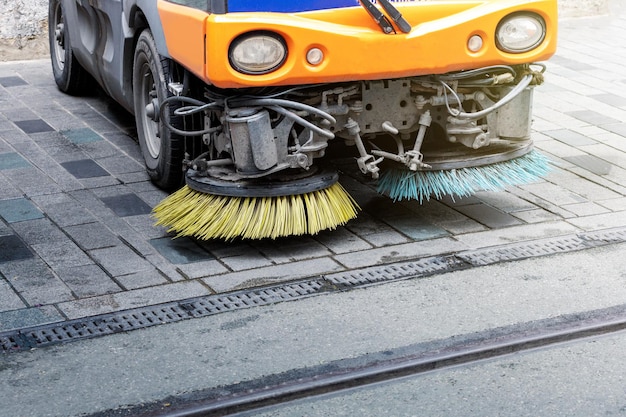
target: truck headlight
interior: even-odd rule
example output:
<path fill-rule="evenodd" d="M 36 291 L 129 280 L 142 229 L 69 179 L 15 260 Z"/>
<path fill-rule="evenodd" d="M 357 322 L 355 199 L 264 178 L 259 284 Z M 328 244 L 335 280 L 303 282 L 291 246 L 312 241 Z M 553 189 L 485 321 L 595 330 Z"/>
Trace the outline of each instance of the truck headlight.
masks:
<path fill-rule="evenodd" d="M 544 39 L 546 35 L 546 27 L 544 19 L 539 15 L 532 13 L 515 13 L 504 18 L 499 24 L 496 31 L 496 37 L 498 48 L 506 52 L 513 53 L 523 53 L 531 50 L 538 46 Z"/>
<path fill-rule="evenodd" d="M 229 59 L 233 68 L 239 72 L 246 74 L 255 74 L 255 75 L 268 73 L 280 67 L 284 62 L 287 56 L 287 49 L 284 41 L 279 35 L 268 32 L 252 32 L 240 36 L 233 41 L 229 50 Z"/>

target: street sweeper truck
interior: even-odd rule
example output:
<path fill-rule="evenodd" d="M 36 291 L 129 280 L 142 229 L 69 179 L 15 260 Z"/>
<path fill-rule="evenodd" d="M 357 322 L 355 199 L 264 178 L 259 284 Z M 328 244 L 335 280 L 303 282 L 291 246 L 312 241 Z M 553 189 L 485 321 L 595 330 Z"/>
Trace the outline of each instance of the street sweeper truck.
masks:
<path fill-rule="evenodd" d="M 359 173 L 376 181 L 378 191 L 396 201 L 410 199 L 422 201 L 447 195 L 463 197 L 481 190 L 493 190 L 536 180 L 548 171 L 548 160 L 533 148 L 531 133 L 533 89 L 543 81 L 544 61 L 556 52 L 557 0 L 49 0 L 49 33 L 53 73 L 59 89 L 69 94 L 80 94 L 97 82 L 105 92 L 135 116 L 139 144 L 149 176 L 158 187 L 174 192 L 153 210 L 158 222 L 178 235 L 207 239 L 257 239 L 314 233 L 344 224 L 356 215 L 359 207 L 338 182 L 338 174 L 328 159 L 328 146 L 346 146 Z"/>

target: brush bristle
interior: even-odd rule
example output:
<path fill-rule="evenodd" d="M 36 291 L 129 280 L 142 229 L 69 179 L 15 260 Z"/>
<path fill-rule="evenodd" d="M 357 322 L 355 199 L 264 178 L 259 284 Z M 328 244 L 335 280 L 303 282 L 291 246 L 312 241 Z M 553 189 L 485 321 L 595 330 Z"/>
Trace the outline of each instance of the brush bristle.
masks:
<path fill-rule="evenodd" d="M 340 184 L 336 183 L 325 189 L 306 194 L 275 197 L 227 197 L 198 192 L 186 186 L 166 198 L 155 207 L 153 213 L 158 225 L 169 227 L 168 232 L 172 232 L 179 236 L 189 236 L 204 240 L 215 239 L 231 240 L 237 238 L 252 239 L 275 238 L 295 235 L 316 234 L 321 230 L 332 229 L 345 224 L 357 215 L 358 205 Z"/>
<path fill-rule="evenodd" d="M 405 200 L 417 200 L 421 203 L 433 196 L 437 199 L 447 195 L 454 197 L 467 197 L 479 191 L 499 191 L 510 185 L 520 185 L 536 181 L 549 172 L 550 168 L 550 161 L 539 152 L 532 151 L 525 155 L 514 159 L 485 166 L 465 168 L 441 171 L 420 171 L 414 172 L 407 169 L 389 169 L 382 173 L 378 182 L 378 192 L 387 195 L 395 201 Z"/>

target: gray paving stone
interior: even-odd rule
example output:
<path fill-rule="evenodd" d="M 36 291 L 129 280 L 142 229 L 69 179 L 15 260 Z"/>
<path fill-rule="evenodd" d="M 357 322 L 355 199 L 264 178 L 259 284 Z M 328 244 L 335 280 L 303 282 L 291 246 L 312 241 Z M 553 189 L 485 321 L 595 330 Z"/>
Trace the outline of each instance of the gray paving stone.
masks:
<path fill-rule="evenodd" d="M 595 94 L 590 98 L 600 101 L 609 105 L 610 106 L 618 107 L 622 107 L 626 106 L 626 97 L 620 96 L 616 94 L 607 93 L 603 94 Z"/>
<path fill-rule="evenodd" d="M 99 140 L 101 141 L 89 142 L 83 142 L 78 144 L 78 148 L 86 155 L 90 157 L 95 159 L 111 157 L 119 155 L 119 149 L 114 146 L 109 142 L 105 140 Z"/>
<path fill-rule="evenodd" d="M 4 175 L 12 182 L 14 186 L 30 197 L 40 195 L 61 193 L 61 188 L 48 176 L 39 170 L 37 169 L 16 169 L 12 170 L 4 171 Z"/>
<path fill-rule="evenodd" d="M 46 214 L 53 222 L 62 227 L 76 225 L 91 223 L 95 222 L 96 218 L 89 211 L 82 207 L 79 202 L 66 193 L 56 193 L 48 195 L 35 196 L 31 198 Z"/>
<path fill-rule="evenodd" d="M 308 236 L 291 238 L 279 239 L 275 241 L 263 241 L 254 246 L 269 259 L 277 264 L 294 262 L 296 261 L 314 258 L 318 258 L 331 255 L 331 252 L 323 245 L 318 242 L 314 239 Z"/>
<path fill-rule="evenodd" d="M 230 272 L 230 271 L 220 260 L 211 260 L 207 261 L 185 264 L 178 264 L 176 267 L 179 272 L 188 279 L 194 279 L 218 275 Z"/>
<path fill-rule="evenodd" d="M 426 242 L 413 242 L 383 247 L 346 254 L 336 255 L 333 258 L 348 269 L 353 269 L 395 262 L 410 259 L 416 259 L 428 256 L 445 253 L 451 253 L 469 248 L 465 244 L 454 239 L 446 238 L 433 239 Z"/>
<path fill-rule="evenodd" d="M 454 202 L 450 199 L 447 199 L 447 206 L 438 201 L 432 200 L 421 205 L 413 205 L 412 209 L 417 215 L 433 224 L 437 225 L 449 232 L 453 234 L 460 234 L 486 230 L 485 226 L 469 218 L 458 211 L 453 209 L 456 205 L 466 205 L 464 201 L 469 201 L 470 199 L 464 199 Z M 478 204 L 481 201 L 475 197 L 470 200 Z"/>
<path fill-rule="evenodd" d="M 150 244 L 165 258 L 172 264 L 187 264 L 204 261 L 212 260 L 213 256 L 206 251 L 192 240 L 184 237 L 173 239 L 167 237 L 165 238 L 151 239 Z"/>
<path fill-rule="evenodd" d="M 127 291 L 120 293 L 88 298 L 58 304 L 58 309 L 70 319 L 91 316 L 146 306 L 208 295 L 211 294 L 207 287 L 196 281 L 181 282 L 146 288 Z"/>
<path fill-rule="evenodd" d="M 0 332 L 8 331 L 53 323 L 60 322 L 66 319 L 52 306 L 40 306 L 42 307 L 24 308 L 12 311 L 0 312 Z"/>
<path fill-rule="evenodd" d="M 45 243 L 53 243 L 67 241 L 66 235 L 55 225 L 48 218 L 40 218 L 32 220 L 19 222 L 12 225 L 13 228 L 17 233 L 27 244 L 31 245 Z"/>
<path fill-rule="evenodd" d="M 371 235 L 376 234 L 389 233 L 391 237 L 394 233 L 401 240 L 406 238 L 382 221 L 366 213 L 360 213 L 357 218 L 348 222 L 345 227 L 356 235 L 364 239 L 370 241 L 366 238 Z"/>
<path fill-rule="evenodd" d="M 567 221 L 573 225 L 584 230 L 590 231 L 591 230 L 599 230 L 620 227 L 624 225 L 625 212 L 616 212 L 614 213 L 600 214 L 598 215 L 581 217 L 568 219 Z"/>
<path fill-rule="evenodd" d="M 213 277 L 204 278 L 203 281 L 217 292 L 226 292 L 246 288 L 274 284 L 301 278 L 318 276 L 327 273 L 342 271 L 343 269 L 339 264 L 328 258 L 319 258 L 321 259 L 299 261 L 288 264 L 271 266 L 262 268 L 225 274 Z"/>
<path fill-rule="evenodd" d="M 116 279 L 125 289 L 130 290 L 167 284 L 169 281 L 155 268 L 150 269 L 116 277 Z"/>
<path fill-rule="evenodd" d="M 32 244 L 31 246 L 36 253 L 53 269 L 59 269 L 80 266 L 89 265 L 94 262 L 73 242 L 68 238 L 50 243 L 42 243 Z"/>
<path fill-rule="evenodd" d="M 580 155 L 569 157 L 565 157 L 564 159 L 589 171 L 597 175 L 605 175 L 609 173 L 612 169 L 612 165 L 606 161 L 591 155 L 586 155 L 582 154 L 584 155 Z"/>
<path fill-rule="evenodd" d="M 407 236 L 394 230 L 390 228 L 390 231 L 386 231 L 377 233 L 373 233 L 367 234 L 362 236 L 363 240 L 367 242 L 374 247 L 383 247 L 401 244 L 405 243 L 410 242 L 410 238 Z"/>
<path fill-rule="evenodd" d="M 20 168 L 27 168 L 31 166 L 29 162 L 16 152 L 8 152 L 0 154 L 0 170 L 4 170 Z"/>
<path fill-rule="evenodd" d="M 592 125 L 601 125 L 619 123 L 620 120 L 615 119 L 594 111 L 586 110 L 570 112 L 566 114 L 588 123 Z"/>
<path fill-rule="evenodd" d="M 116 246 L 112 247 L 91 250 L 87 252 L 94 259 L 110 274 L 115 277 L 152 269 L 150 263 L 126 246 Z"/>
<path fill-rule="evenodd" d="M 520 188 L 534 194 L 544 200 L 557 206 L 567 204 L 582 203 L 587 201 L 586 199 L 562 187 L 549 183 L 536 183 L 522 186 Z"/>
<path fill-rule="evenodd" d="M 129 226 L 135 231 L 145 238 L 148 239 L 154 239 L 161 238 L 168 236 L 168 239 L 171 239 L 172 237 L 167 235 L 167 229 L 162 226 L 155 226 L 156 219 L 150 214 L 146 214 L 144 215 L 140 215 L 128 217 L 124 219 Z"/>
<path fill-rule="evenodd" d="M 536 223 L 557 221 L 562 218 L 556 214 L 550 212 L 546 210 L 537 208 L 537 209 L 528 210 L 522 211 L 517 211 L 510 214 L 526 223 Z"/>
<path fill-rule="evenodd" d="M 60 133 L 73 143 L 78 144 L 82 144 L 103 141 L 103 137 L 98 134 L 89 128 L 79 128 L 77 129 L 72 129 L 62 130 Z"/>
<path fill-rule="evenodd" d="M 49 305 L 74 299 L 70 290 L 61 279 L 51 272 L 47 265 L 43 261 L 30 259 L 5 263 L 0 263 L 0 271 L 12 286 L 27 303 L 31 306 Z"/>
<path fill-rule="evenodd" d="M 131 158 L 124 155 L 112 155 L 114 156 L 98 158 L 97 162 L 109 172 L 117 176 L 121 174 L 137 173 L 138 172 L 145 173 L 145 166 L 140 164 L 135 160 Z"/>
<path fill-rule="evenodd" d="M 340 227 L 331 231 L 322 231 L 318 236 L 317 234 L 316 239 L 333 253 L 336 254 L 348 253 L 372 248 L 372 245 L 361 238 L 344 227 Z"/>
<path fill-rule="evenodd" d="M 597 203 L 607 208 L 612 211 L 626 211 L 626 197 L 621 197 L 619 198 L 607 200 L 597 201 Z"/>
<path fill-rule="evenodd" d="M 612 147 L 605 144 L 599 144 L 599 143 L 592 146 L 584 146 L 584 151 L 616 166 L 619 168 L 623 168 L 626 167 L 626 155 L 622 152 L 616 152 L 616 149 Z"/>
<path fill-rule="evenodd" d="M 8 282 L 3 279 L 0 273 L 0 331 L 2 330 L 3 324 L 2 316 L 1 312 L 20 309 L 26 307 L 25 303 L 21 299 L 18 295 L 9 284 Z"/>
<path fill-rule="evenodd" d="M 64 282 L 78 298 L 91 297 L 123 291 L 100 267 L 94 264 L 89 264 L 80 266 L 55 268 L 55 272 L 62 278 Z"/>
<path fill-rule="evenodd" d="M 601 214 L 609 212 L 610 211 L 606 208 L 600 205 L 592 202 L 583 203 L 566 205 L 562 207 L 580 217 Z"/>
<path fill-rule="evenodd" d="M 588 145 L 592 145 L 596 143 L 594 140 L 575 132 L 569 130 L 564 129 L 560 130 L 543 132 L 553 138 L 572 146 L 576 147 Z"/>
<path fill-rule="evenodd" d="M 90 250 L 116 246 L 120 246 L 122 243 L 118 237 L 116 236 L 100 222 L 95 222 L 91 223 L 65 227 L 64 230 L 74 241 L 81 249 L 89 251 Z"/>
<path fill-rule="evenodd" d="M 561 236 L 574 234 L 580 232 L 581 228 L 577 227 L 570 223 L 571 218 L 566 221 L 561 220 L 553 222 L 546 222 L 537 224 L 521 225 L 500 229 L 455 236 L 456 240 L 472 249 L 477 249 L 507 244 L 527 241 L 551 237 Z"/>
<path fill-rule="evenodd" d="M 486 204 L 479 204 L 475 205 L 471 205 L 459 207 L 458 210 L 467 216 L 488 227 L 494 229 L 509 227 L 520 224 L 520 220 L 506 213 Z"/>
<path fill-rule="evenodd" d="M 172 264 L 165 259 L 159 254 L 155 253 L 155 254 L 146 255 L 145 258 L 150 264 L 154 266 L 163 277 L 167 280 L 171 282 L 176 282 L 185 280 L 189 278 L 180 270 L 178 266 Z M 141 275 L 141 272 L 137 273 Z"/>
<path fill-rule="evenodd" d="M 6 222 L 11 223 L 21 222 L 35 219 L 39 219 L 44 217 L 43 213 L 34 205 L 28 200 L 24 198 L 16 198 L 18 199 L 0 200 L 0 215 Z"/>
<path fill-rule="evenodd" d="M 412 213 L 411 214 L 400 216 L 391 216 L 385 220 L 385 222 L 403 234 L 416 241 L 432 239 L 446 236 L 449 234 L 446 230 L 427 221 Z"/>
<path fill-rule="evenodd" d="M 251 252 L 250 253 L 226 257 L 221 257 L 220 261 L 225 265 L 232 271 L 237 271 L 250 270 L 250 269 L 266 267 L 273 265 L 272 261 L 271 261 L 261 254 L 257 252 Z"/>
<path fill-rule="evenodd" d="M 485 203 L 506 213 L 513 213 L 519 211 L 531 210 L 537 207 L 530 202 L 523 199 L 513 194 L 504 192 L 481 192 L 476 195 L 478 200 Z"/>
<path fill-rule="evenodd" d="M 29 136 L 20 130 L 16 128 L 10 130 L 3 130 L 1 136 L 3 140 L 10 144 L 15 144 L 27 142 L 29 143 L 33 141 Z"/>

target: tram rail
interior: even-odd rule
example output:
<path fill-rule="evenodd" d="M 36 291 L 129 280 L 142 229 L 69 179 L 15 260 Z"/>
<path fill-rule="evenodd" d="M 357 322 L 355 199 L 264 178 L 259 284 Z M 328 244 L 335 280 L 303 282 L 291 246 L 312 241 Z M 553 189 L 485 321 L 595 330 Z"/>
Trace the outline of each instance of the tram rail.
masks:
<path fill-rule="evenodd" d="M 548 349 L 560 345 L 614 334 L 626 330 L 626 305 L 580 314 L 574 314 L 501 328 L 464 336 L 382 352 L 377 355 L 366 355 L 372 359 L 348 359 L 329 364 L 266 377 L 229 386 L 223 386 L 145 406 L 140 410 L 118 410 L 118 416 L 129 415 L 147 417 L 246 416 L 298 400 L 315 399 L 325 395 L 338 393 L 382 383 L 388 383 L 405 378 L 454 367 L 471 365 L 510 355 L 524 353 L 539 349 Z M 101 417 L 100 413 L 91 417 Z"/>

